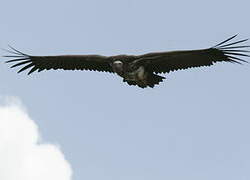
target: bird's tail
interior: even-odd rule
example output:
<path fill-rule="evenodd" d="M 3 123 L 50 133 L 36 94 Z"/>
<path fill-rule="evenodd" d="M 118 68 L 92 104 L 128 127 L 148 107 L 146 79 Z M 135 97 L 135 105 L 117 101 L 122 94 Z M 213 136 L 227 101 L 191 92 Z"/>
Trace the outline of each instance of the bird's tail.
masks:
<path fill-rule="evenodd" d="M 142 88 L 150 87 L 152 88 L 157 84 L 158 84 L 164 80 L 162 79 L 164 79 L 166 78 L 161 76 L 151 73 L 153 74 L 149 74 L 147 75 L 147 79 L 145 79 L 145 81 L 138 82 L 134 81 L 125 80 L 125 78 L 123 81 L 128 83 L 130 85 L 135 85 L 136 87 L 136 85 Z"/>
<path fill-rule="evenodd" d="M 147 78 L 147 86 L 151 87 L 152 88 L 156 85 L 160 83 L 160 82 L 164 82 L 162 81 L 166 78 L 155 74 L 149 74 Z"/>

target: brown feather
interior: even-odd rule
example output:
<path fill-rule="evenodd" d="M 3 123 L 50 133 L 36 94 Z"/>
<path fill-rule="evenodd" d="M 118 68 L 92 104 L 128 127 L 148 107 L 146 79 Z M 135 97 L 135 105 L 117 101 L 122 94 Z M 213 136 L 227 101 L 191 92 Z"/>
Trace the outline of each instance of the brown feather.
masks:
<path fill-rule="evenodd" d="M 239 56 L 250 56 L 243 53 L 247 53 L 249 52 L 241 49 L 250 46 L 240 46 L 232 47 L 232 45 L 238 44 L 246 41 L 246 39 L 235 42 L 228 44 L 223 44 L 228 42 L 237 36 L 234 36 L 211 48 L 198 50 L 177 51 L 167 52 L 150 53 L 140 56 L 139 63 L 146 63 L 146 70 L 157 73 L 164 73 L 172 71 L 190 68 L 195 67 L 208 66 L 212 65 L 216 62 L 238 62 L 236 63 L 244 62 L 248 62 L 238 57 Z M 223 49 L 226 47 L 228 49 Z"/>
<path fill-rule="evenodd" d="M 23 67 L 19 72 L 23 71 L 29 68 L 31 68 L 31 69 L 28 74 L 30 74 L 37 70 L 39 72 L 45 69 L 48 70 L 52 69 L 57 70 L 55 69 L 74 70 L 92 70 L 96 71 L 113 72 L 112 68 L 110 65 L 110 60 L 109 58 L 105 56 L 93 55 L 72 55 L 50 56 L 33 56 L 27 55 L 18 51 L 14 49 L 11 50 L 15 50 L 15 54 L 18 53 L 20 54 L 16 57 L 12 56 L 19 59 L 15 59 L 7 61 L 6 63 L 15 62 L 17 62 L 11 67 L 18 67 L 25 64 L 30 63 L 28 66 Z"/>

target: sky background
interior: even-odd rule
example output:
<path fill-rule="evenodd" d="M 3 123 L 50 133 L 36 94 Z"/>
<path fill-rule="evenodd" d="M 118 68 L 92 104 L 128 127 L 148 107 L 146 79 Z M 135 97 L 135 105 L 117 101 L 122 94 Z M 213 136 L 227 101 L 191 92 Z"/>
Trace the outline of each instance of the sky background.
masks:
<path fill-rule="evenodd" d="M 174 180 L 208 180 L 212 179 L 245 180 L 250 179 L 250 130 L 250 86 L 249 82 L 250 68 L 248 64 L 244 66 L 226 63 L 221 63 L 209 68 L 190 69 L 166 74 L 166 80 L 154 89 L 141 89 L 124 84 L 121 78 L 113 74 L 105 73 L 73 71 L 45 71 L 27 76 L 26 73 L 16 74 L 17 69 L 11 69 L 4 62 L 7 58 L 2 58 L 0 66 L 0 96 L 14 96 L 21 100 L 30 116 L 38 126 L 44 141 L 59 145 L 66 159 L 70 163 L 73 173 L 72 180 L 150 180 L 154 179 L 161 180 L 169 179 Z M 238 39 L 250 37 L 249 11 L 250 1 L 244 0 L 233 1 L 219 0 L 200 1 L 192 0 L 187 1 L 147 0 L 84 0 L 80 1 L 52 0 L 37 1 L 29 0 L 2 0 L 0 15 L 0 48 L 7 48 L 9 44 L 26 53 L 34 55 L 89 54 L 113 55 L 120 54 L 141 54 L 157 51 L 164 51 L 180 49 L 196 49 L 210 47 L 222 41 L 235 34 L 239 34 Z M 1 55 L 6 55 L 5 51 L 1 51 Z"/>

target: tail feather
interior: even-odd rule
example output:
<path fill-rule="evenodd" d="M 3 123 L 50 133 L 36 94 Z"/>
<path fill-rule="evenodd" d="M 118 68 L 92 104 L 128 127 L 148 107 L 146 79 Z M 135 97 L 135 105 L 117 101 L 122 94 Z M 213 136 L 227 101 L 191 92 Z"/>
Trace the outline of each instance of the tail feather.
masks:
<path fill-rule="evenodd" d="M 146 78 L 145 82 L 143 82 L 129 81 L 124 79 L 123 81 L 128 83 L 129 85 L 133 85 L 137 86 L 136 85 L 142 88 L 151 87 L 152 89 L 155 85 L 161 83 L 159 82 L 164 82 L 162 81 L 166 78 L 155 74 L 148 74 L 147 79 Z"/>
<path fill-rule="evenodd" d="M 162 81 L 166 78 L 155 74 L 152 74 L 148 76 L 147 81 L 147 85 L 152 88 L 157 84 L 161 83 L 159 82 L 164 82 Z"/>

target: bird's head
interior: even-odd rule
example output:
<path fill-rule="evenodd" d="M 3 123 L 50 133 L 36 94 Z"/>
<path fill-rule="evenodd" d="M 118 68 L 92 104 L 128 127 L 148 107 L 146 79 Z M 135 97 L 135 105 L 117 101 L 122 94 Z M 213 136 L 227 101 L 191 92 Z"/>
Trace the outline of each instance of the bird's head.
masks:
<path fill-rule="evenodd" d="M 120 61 L 116 60 L 118 61 L 114 61 L 112 65 L 113 69 L 116 73 L 121 73 L 123 70 L 123 63 L 124 62 Z"/>

